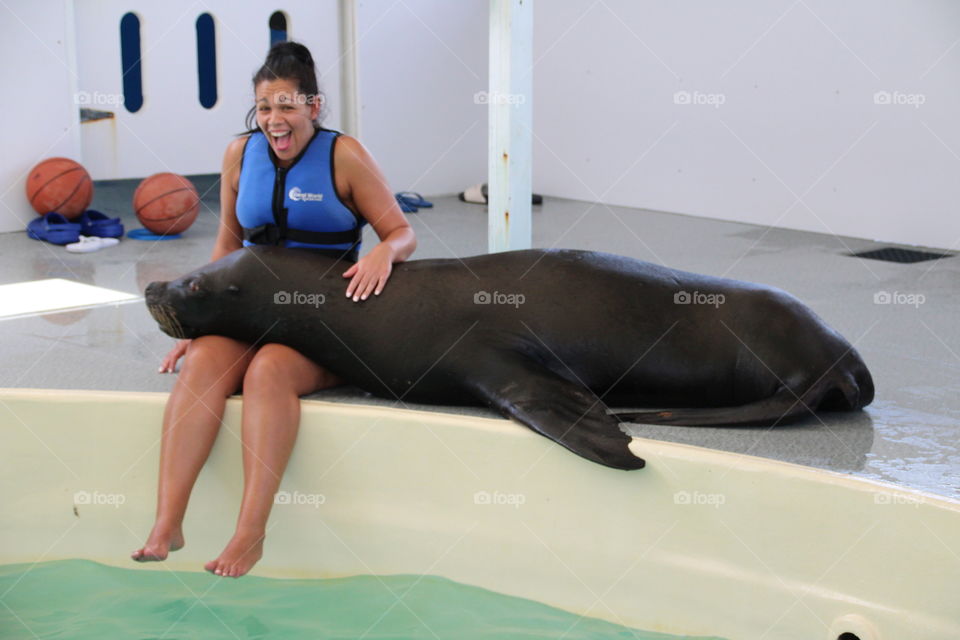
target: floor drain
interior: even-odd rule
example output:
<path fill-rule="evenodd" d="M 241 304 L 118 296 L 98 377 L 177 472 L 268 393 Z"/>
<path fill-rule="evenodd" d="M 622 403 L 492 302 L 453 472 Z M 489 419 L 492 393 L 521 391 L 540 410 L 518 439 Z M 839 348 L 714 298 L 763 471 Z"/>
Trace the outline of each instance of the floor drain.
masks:
<path fill-rule="evenodd" d="M 955 254 L 928 252 L 910 249 L 906 249 L 894 247 L 886 247 L 874 250 L 852 253 L 847 255 L 855 257 L 899 263 L 914 263 L 943 258 L 951 257 Z"/>

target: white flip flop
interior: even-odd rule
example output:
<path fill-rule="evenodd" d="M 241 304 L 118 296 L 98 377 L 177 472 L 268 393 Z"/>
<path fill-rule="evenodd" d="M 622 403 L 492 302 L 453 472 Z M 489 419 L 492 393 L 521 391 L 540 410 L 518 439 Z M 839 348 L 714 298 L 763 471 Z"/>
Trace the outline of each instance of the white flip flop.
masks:
<path fill-rule="evenodd" d="M 464 202 L 480 204 L 487 204 L 487 184 L 477 184 L 469 187 L 463 192 L 459 194 L 459 199 Z"/>
<path fill-rule="evenodd" d="M 97 251 L 104 248 L 117 245 L 119 242 L 119 238 L 114 238 L 91 236 L 85 236 L 81 235 L 78 242 L 66 245 L 66 251 L 73 253 L 85 253 Z"/>
<path fill-rule="evenodd" d="M 461 201 L 471 203 L 484 204 L 488 204 L 488 185 L 485 183 L 470 186 L 465 191 L 460 193 L 458 197 Z M 531 201 L 533 205 L 539 205 L 543 203 L 543 196 L 538 194 L 532 194 Z"/>

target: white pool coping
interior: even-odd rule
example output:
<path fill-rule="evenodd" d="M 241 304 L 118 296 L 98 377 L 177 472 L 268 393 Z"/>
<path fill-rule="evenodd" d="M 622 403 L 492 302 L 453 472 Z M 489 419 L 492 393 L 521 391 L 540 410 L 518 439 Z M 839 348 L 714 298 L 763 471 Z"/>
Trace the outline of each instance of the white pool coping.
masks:
<path fill-rule="evenodd" d="M 960 502 L 891 485 L 766 459 L 635 437 L 631 448 L 648 461 L 646 469 L 625 473 L 588 462 L 521 426 L 505 420 L 304 400 L 300 435 L 271 517 L 264 558 L 253 573 L 273 577 L 324 577 L 404 573 L 437 575 L 638 628 L 678 634 L 720 636 L 731 640 L 764 638 L 835 639 L 846 630 L 862 639 L 960 637 L 960 610 L 954 593 L 960 578 Z M 161 564 L 136 565 L 127 556 L 145 540 L 154 516 L 160 425 L 166 394 L 160 393 L 0 389 L 0 451 L 4 451 L 0 553 L 5 564 L 81 557 L 131 569 L 197 571 L 220 551 L 232 533 L 242 485 L 239 433 L 240 398 L 229 399 L 222 432 L 194 492 L 185 523 L 186 547 Z"/>

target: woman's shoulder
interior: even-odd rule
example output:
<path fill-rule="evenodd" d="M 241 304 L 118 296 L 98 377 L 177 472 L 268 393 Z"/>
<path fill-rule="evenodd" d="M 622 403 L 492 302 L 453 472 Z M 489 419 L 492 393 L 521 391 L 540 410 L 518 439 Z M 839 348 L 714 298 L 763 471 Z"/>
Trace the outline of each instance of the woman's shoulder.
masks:
<path fill-rule="evenodd" d="M 248 141 L 253 134 L 251 132 L 237 137 L 230 141 L 226 150 L 226 155 L 231 156 L 231 155 L 236 156 L 242 155 L 244 149 Z"/>
<path fill-rule="evenodd" d="M 352 136 L 338 131 L 326 129 L 321 129 L 322 132 L 332 134 L 335 139 L 336 139 L 337 145 L 358 146 L 362 146 L 358 140 Z"/>
<path fill-rule="evenodd" d="M 246 134 L 231 140 L 226 149 L 223 160 L 222 173 L 228 176 L 234 176 L 239 174 L 239 170 L 243 159 L 244 150 L 248 140 L 252 134 Z M 231 179 L 231 183 L 236 181 Z"/>
<path fill-rule="evenodd" d="M 359 164 L 366 164 L 369 158 L 369 153 L 359 140 L 347 134 L 339 134 L 336 138 L 336 145 L 334 151 L 334 158 L 339 168 L 345 168 L 357 166 Z"/>
<path fill-rule="evenodd" d="M 226 149 L 224 156 L 224 166 L 236 166 L 242 159 L 248 140 L 252 137 L 253 133 L 248 133 L 231 140 Z"/>

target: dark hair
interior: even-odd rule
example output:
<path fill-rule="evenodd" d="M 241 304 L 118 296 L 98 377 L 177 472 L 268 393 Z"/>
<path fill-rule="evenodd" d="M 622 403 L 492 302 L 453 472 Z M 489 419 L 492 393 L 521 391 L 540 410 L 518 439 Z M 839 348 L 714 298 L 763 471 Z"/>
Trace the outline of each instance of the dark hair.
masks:
<path fill-rule="evenodd" d="M 290 80 L 296 83 L 299 93 L 306 96 L 308 105 L 318 100 L 322 109 L 313 123 L 315 128 L 320 128 L 320 122 L 326 114 L 325 105 L 325 96 L 318 87 L 314 61 L 307 47 L 297 42 L 283 41 L 271 46 L 264 63 L 252 78 L 254 91 L 261 82 L 281 79 Z M 256 104 L 247 113 L 245 124 L 248 130 L 243 135 L 258 130 L 255 117 Z"/>

